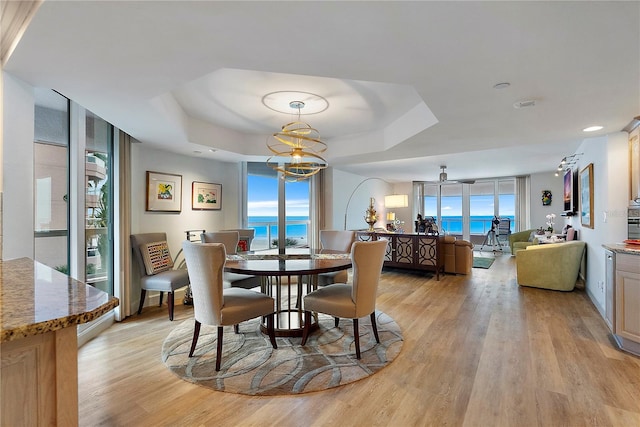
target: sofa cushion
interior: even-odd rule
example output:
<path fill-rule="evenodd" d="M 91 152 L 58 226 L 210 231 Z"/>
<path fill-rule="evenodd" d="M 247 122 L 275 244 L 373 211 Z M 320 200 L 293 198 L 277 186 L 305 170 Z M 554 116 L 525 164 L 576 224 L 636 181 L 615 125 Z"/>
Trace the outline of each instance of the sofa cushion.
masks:
<path fill-rule="evenodd" d="M 173 268 L 173 261 L 170 254 L 166 240 L 157 242 L 153 242 L 140 245 L 140 250 L 147 275 L 153 275 Z"/>

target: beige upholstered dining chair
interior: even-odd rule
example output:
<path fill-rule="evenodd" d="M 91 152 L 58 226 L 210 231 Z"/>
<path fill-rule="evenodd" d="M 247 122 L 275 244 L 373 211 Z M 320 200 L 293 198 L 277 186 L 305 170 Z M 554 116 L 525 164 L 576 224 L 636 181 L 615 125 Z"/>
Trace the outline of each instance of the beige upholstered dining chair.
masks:
<path fill-rule="evenodd" d="M 262 293 L 240 288 L 231 288 L 223 289 L 223 272 L 226 259 L 225 245 L 218 243 L 193 243 L 186 240 L 182 245 L 192 289 L 194 308 L 194 332 L 189 357 L 192 357 L 198 341 L 201 324 L 217 326 L 216 372 L 220 370 L 223 339 L 223 326 L 233 326 L 237 334 L 238 330 L 237 325 L 244 321 L 263 316 L 267 317 L 267 327 L 270 340 L 273 348 L 277 348 L 275 337 L 274 325 L 275 299 Z"/>
<path fill-rule="evenodd" d="M 356 235 L 355 231 L 345 230 L 320 230 L 320 240 L 322 249 L 333 250 L 346 253 L 350 253 L 352 244 L 355 242 Z M 324 286 L 335 283 L 346 283 L 348 280 L 348 270 L 342 270 L 337 272 L 323 273 L 318 275 L 318 286 Z"/>
<path fill-rule="evenodd" d="M 138 314 L 142 311 L 147 290 L 160 291 L 160 305 L 162 305 L 163 291 L 168 293 L 167 301 L 170 320 L 173 320 L 174 310 L 174 291 L 189 285 L 189 277 L 186 269 L 174 269 L 173 261 L 168 249 L 166 233 L 146 233 L 130 235 L 130 242 L 140 279 L 141 293 Z"/>
<path fill-rule="evenodd" d="M 335 326 L 339 326 L 339 318 L 353 319 L 354 338 L 357 358 L 361 358 L 360 349 L 358 322 L 359 318 L 369 315 L 371 322 L 376 342 L 380 342 L 377 330 L 375 315 L 375 310 L 377 290 L 388 242 L 386 239 L 368 242 L 355 241 L 351 248 L 351 255 L 353 266 L 353 285 L 343 283 L 335 284 L 321 288 L 306 295 L 303 300 L 305 316 L 302 341 L 301 345 L 305 345 L 308 338 L 311 322 L 312 312 L 324 313 L 335 317 Z"/>
<path fill-rule="evenodd" d="M 251 245 L 253 240 L 255 236 L 255 229 L 228 229 L 220 231 L 237 231 L 239 234 L 239 239 L 238 246 L 241 251 L 247 251 L 251 250 Z"/>
<path fill-rule="evenodd" d="M 239 232 L 234 230 L 230 231 L 206 232 L 201 233 L 201 243 L 223 243 L 227 254 L 236 254 L 239 240 Z M 223 276 L 225 284 L 230 287 L 239 287 L 247 289 L 251 289 L 260 286 L 260 277 L 248 275 L 228 272 L 224 272 Z"/>

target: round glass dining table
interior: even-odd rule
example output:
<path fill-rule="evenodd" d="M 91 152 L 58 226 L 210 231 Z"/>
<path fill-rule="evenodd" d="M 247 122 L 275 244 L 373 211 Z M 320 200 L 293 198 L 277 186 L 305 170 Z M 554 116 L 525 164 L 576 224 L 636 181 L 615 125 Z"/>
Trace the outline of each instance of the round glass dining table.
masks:
<path fill-rule="evenodd" d="M 350 254 L 333 251 L 304 248 L 287 248 L 284 252 L 277 250 L 271 250 L 241 253 L 234 255 L 227 255 L 225 266 L 225 271 L 235 273 L 257 276 L 261 278 L 260 291 L 275 298 L 276 307 L 275 326 L 276 336 L 285 337 L 297 337 L 302 335 L 304 316 L 302 304 L 302 297 L 307 293 L 317 289 L 319 274 L 345 270 L 351 267 Z M 314 319 L 311 329 L 317 328 L 317 324 Z M 266 325 L 263 321 L 262 330 L 266 333 Z"/>

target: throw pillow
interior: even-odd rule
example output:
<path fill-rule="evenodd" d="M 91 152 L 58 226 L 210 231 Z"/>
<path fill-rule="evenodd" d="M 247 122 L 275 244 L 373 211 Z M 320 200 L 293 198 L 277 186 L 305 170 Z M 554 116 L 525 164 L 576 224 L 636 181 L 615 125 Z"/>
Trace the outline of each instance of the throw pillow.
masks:
<path fill-rule="evenodd" d="M 166 241 L 159 241 L 140 245 L 140 249 L 143 259 L 146 271 L 148 275 L 153 275 L 173 268 L 173 261 L 170 254 L 167 243 Z"/>
<path fill-rule="evenodd" d="M 536 240 L 537 238 L 536 232 L 531 232 L 531 233 L 528 240 L 530 242 L 534 242 L 535 238 Z"/>
<path fill-rule="evenodd" d="M 237 248 L 237 252 L 245 252 L 249 250 L 248 245 L 248 241 L 246 240 L 240 239 L 238 242 Z"/>

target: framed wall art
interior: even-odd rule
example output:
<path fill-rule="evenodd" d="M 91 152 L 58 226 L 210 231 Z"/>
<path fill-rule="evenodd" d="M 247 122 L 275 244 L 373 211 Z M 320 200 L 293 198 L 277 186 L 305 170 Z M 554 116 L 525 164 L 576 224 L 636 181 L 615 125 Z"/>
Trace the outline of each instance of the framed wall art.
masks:
<path fill-rule="evenodd" d="M 198 182 L 194 181 L 192 184 L 192 210 L 221 210 L 221 184 Z"/>
<path fill-rule="evenodd" d="M 594 228 L 594 188 L 593 165 L 591 162 L 590 164 L 580 171 L 580 203 L 581 223 L 583 227 Z"/>
<path fill-rule="evenodd" d="M 146 180 L 147 197 L 146 204 L 146 211 L 167 212 L 181 212 L 182 200 L 182 175 L 168 174 L 159 172 L 147 171 Z"/>

